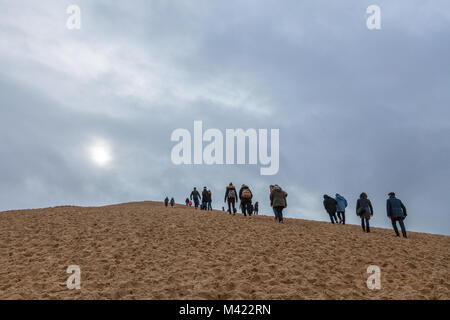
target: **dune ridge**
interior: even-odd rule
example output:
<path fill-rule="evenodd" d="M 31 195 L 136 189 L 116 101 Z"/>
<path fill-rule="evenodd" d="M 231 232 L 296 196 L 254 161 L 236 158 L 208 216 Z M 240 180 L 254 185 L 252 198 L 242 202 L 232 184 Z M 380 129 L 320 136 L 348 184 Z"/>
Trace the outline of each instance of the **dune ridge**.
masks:
<path fill-rule="evenodd" d="M 254 216 L 247 219 L 241 215 L 231 216 L 221 211 L 202 211 L 180 205 L 166 209 L 162 203 L 148 201 L 100 207 L 78 207 L 68 206 L 40 209 L 0 212 L 0 299 L 446 299 L 450 298 L 450 236 L 408 232 L 409 239 L 396 238 L 391 229 L 374 228 L 370 234 L 364 234 L 359 226 L 345 225 L 333 225 L 329 223 L 287 218 L 284 224 L 275 223 L 270 216 Z M 78 265 L 81 269 L 81 290 L 69 290 L 66 286 L 67 275 L 66 270 L 69 265 Z M 369 290 L 365 282 L 369 276 L 366 271 L 369 264 L 381 267 L 381 290 Z"/>

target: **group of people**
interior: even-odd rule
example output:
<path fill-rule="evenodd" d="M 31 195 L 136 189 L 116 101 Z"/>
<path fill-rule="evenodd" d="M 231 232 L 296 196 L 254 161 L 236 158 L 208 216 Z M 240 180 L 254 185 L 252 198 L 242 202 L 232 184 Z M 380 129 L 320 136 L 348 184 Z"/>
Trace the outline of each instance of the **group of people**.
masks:
<path fill-rule="evenodd" d="M 396 198 L 395 192 L 389 192 L 386 207 L 388 217 L 391 221 L 395 232 L 397 236 L 400 236 L 397 226 L 397 222 L 399 223 L 403 237 L 407 239 L 406 229 L 404 224 L 404 220 L 407 216 L 407 212 L 406 208 L 400 199 Z M 323 197 L 323 204 L 330 217 L 331 223 L 338 223 L 345 224 L 345 209 L 348 204 L 346 200 L 343 196 L 336 194 L 335 199 L 325 194 Z M 363 192 L 357 201 L 356 206 L 356 215 L 360 217 L 363 231 L 369 233 L 370 231 L 369 219 L 373 216 L 374 212 L 372 204 L 368 198 L 367 194 Z"/>
<path fill-rule="evenodd" d="M 175 203 L 175 201 L 173 197 L 172 197 L 169 202 L 169 197 L 168 199 L 167 195 L 164 201 L 165 207 L 169 207 L 168 206 L 170 202 L 171 207 L 174 207 Z"/>
<path fill-rule="evenodd" d="M 191 193 L 189 198 L 186 198 L 186 205 L 192 206 L 192 200 L 195 208 L 196 210 L 199 206 L 201 211 L 202 210 L 212 210 L 212 192 L 205 186 L 203 190 L 201 195 L 195 186 L 193 190 Z"/>
<path fill-rule="evenodd" d="M 259 203 L 257 202 L 253 205 L 252 201 L 253 199 L 253 194 L 248 186 L 244 184 L 241 185 L 239 192 L 237 192 L 235 187 L 231 181 L 226 188 L 225 194 L 224 201 L 228 206 L 228 211 L 231 216 L 231 214 L 235 215 L 237 211 L 236 205 L 240 200 L 240 207 L 241 211 L 244 216 L 250 216 L 254 214 L 258 215 L 259 211 Z"/>
<path fill-rule="evenodd" d="M 242 184 L 238 193 L 235 186 L 230 182 L 226 188 L 224 201 L 228 206 L 228 213 L 234 215 L 237 213 L 236 205 L 240 200 L 240 208 L 244 216 L 258 214 L 259 206 L 258 202 L 252 203 L 253 193 L 247 185 Z M 396 198 L 395 192 L 389 192 L 386 207 L 388 218 L 391 220 L 393 228 L 397 236 L 400 236 L 397 226 L 397 221 L 400 226 L 403 237 L 407 239 L 406 229 L 404 223 L 407 213 L 406 208 L 400 199 Z M 345 211 L 348 205 L 347 200 L 341 195 L 336 193 L 334 199 L 328 195 L 324 195 L 323 205 L 329 216 L 332 224 L 345 224 Z M 270 185 L 270 203 L 275 217 L 275 221 L 283 222 L 283 211 L 287 206 L 287 193 L 279 185 Z M 363 192 L 357 201 L 356 206 L 356 215 L 360 217 L 363 231 L 369 233 L 370 231 L 370 226 L 369 222 L 374 213 L 373 206 L 366 193 Z M 200 206 L 200 210 L 212 210 L 212 192 L 205 185 L 201 195 L 195 186 L 189 197 L 186 200 L 186 206 L 192 206 L 192 200 L 196 210 Z M 174 207 L 175 202 L 173 196 L 170 201 L 167 196 L 164 201 L 166 208 L 170 202 L 171 207 Z M 225 211 L 224 206 L 221 210 Z"/>

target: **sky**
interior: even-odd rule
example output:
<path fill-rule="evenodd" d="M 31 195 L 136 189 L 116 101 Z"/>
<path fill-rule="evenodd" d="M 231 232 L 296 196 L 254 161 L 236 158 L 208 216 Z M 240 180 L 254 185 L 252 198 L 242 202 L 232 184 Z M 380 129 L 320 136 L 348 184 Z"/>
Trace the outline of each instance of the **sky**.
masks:
<path fill-rule="evenodd" d="M 288 207 L 284 210 L 285 217 L 330 221 L 322 205 L 323 194 L 341 193 L 348 201 L 347 223 L 360 224 L 354 205 L 361 192 L 366 192 L 374 205 L 373 226 L 390 227 L 386 214 L 387 193 L 394 191 L 409 209 L 406 225 L 409 230 L 450 235 L 450 221 L 447 202 L 450 171 L 450 2 L 444 0 L 348 1 L 246 0 L 214 1 L 209 0 L 97 1 L 80 0 L 0 1 L 0 210 L 22 209 L 66 205 L 94 206 L 144 200 L 162 201 L 166 195 L 183 204 L 193 187 L 209 186 L 213 194 L 213 207 L 222 209 L 226 184 L 249 184 L 262 214 L 271 215 L 268 185 L 277 183 L 288 192 Z M 203 122 L 204 129 L 278 129 L 280 167 L 276 175 L 260 175 L 260 165 L 177 165 L 172 162 L 171 152 L 176 143 L 170 140 L 172 132 L 180 127 L 193 132 L 195 120 Z M 366 23 L 368 6 L 374 4 L 381 8 L 381 30 L 368 30 Z M 67 29 L 67 7 L 74 4 L 80 8 L 81 29 Z"/>

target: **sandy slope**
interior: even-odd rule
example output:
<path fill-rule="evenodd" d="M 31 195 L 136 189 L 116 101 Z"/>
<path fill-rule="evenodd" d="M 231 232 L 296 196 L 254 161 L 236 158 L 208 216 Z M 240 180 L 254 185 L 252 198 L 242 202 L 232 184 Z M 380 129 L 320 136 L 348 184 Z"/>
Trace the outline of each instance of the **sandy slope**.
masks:
<path fill-rule="evenodd" d="M 285 224 L 279 224 L 264 216 L 245 218 L 241 215 L 233 217 L 226 213 L 197 211 L 178 205 L 176 209 L 164 208 L 161 203 L 144 202 L 94 208 L 65 207 L 0 213 L 0 298 L 39 299 L 188 299 L 406 299 L 450 299 L 450 237 L 410 232 L 407 240 L 396 238 L 392 230 L 373 228 L 373 234 L 363 234 L 359 226 L 332 225 L 328 223 L 291 219 L 286 219 Z M 74 264 L 81 266 L 82 290 L 68 290 L 66 286 L 67 267 Z M 366 269 L 371 264 L 380 265 L 382 290 L 370 291 L 366 285 L 367 274 Z"/>

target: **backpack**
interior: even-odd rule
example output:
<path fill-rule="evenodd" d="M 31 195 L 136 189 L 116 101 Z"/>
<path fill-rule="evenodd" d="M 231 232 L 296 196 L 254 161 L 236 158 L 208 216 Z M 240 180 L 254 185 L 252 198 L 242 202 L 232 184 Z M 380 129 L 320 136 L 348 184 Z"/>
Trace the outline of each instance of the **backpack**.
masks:
<path fill-rule="evenodd" d="M 249 199 L 251 199 L 252 195 L 249 189 L 244 189 L 242 192 L 242 198 Z"/>
<path fill-rule="evenodd" d="M 228 192 L 228 198 L 231 199 L 235 199 L 236 197 L 236 193 L 235 189 L 230 189 Z"/>

